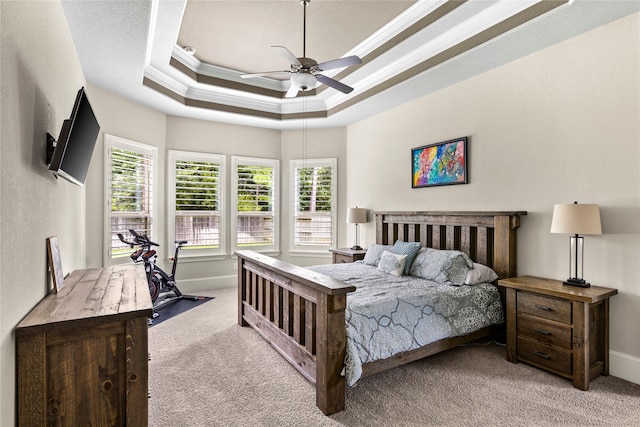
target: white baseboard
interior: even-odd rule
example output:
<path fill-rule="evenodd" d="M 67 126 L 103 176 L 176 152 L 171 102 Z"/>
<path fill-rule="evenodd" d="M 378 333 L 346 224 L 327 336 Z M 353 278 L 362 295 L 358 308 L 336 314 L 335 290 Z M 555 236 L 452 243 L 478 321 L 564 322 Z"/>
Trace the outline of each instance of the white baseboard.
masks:
<path fill-rule="evenodd" d="M 208 277 L 191 279 L 179 279 L 178 286 L 181 292 L 187 294 L 204 290 L 228 288 L 237 286 L 237 275 Z"/>
<path fill-rule="evenodd" d="M 610 375 L 638 384 L 640 384 L 640 358 L 613 351 L 609 351 L 610 371 Z"/>

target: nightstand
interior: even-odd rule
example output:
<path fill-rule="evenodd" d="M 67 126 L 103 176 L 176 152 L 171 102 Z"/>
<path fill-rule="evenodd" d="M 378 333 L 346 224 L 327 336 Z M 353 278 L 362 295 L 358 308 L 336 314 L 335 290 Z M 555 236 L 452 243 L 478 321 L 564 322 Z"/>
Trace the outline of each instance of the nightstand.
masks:
<path fill-rule="evenodd" d="M 341 248 L 337 249 L 329 249 L 333 254 L 333 264 L 342 263 L 351 263 L 360 260 L 364 259 L 366 253 L 366 249 L 359 250 L 355 250 L 348 248 Z"/>
<path fill-rule="evenodd" d="M 506 288 L 506 314 L 507 360 L 514 363 L 521 361 L 573 380 L 574 387 L 588 391 L 590 381 L 597 376 L 609 374 L 609 298 L 617 293 L 616 289 L 594 286 L 583 288 L 564 285 L 561 281 L 528 276 L 523 276 L 499 280 L 498 285 Z"/>

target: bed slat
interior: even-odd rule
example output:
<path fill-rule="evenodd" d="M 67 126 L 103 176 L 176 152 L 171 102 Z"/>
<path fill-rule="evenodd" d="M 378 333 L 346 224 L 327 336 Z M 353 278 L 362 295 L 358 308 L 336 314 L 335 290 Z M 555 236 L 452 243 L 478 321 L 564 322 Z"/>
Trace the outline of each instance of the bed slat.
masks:
<path fill-rule="evenodd" d="M 431 228 L 432 228 L 432 232 L 431 247 L 435 249 L 443 249 L 442 244 L 441 233 L 441 229 L 440 225 L 432 225 Z"/>
<path fill-rule="evenodd" d="M 305 344 L 304 338 L 306 329 L 304 324 L 306 319 L 305 314 L 306 302 L 298 295 L 293 295 L 293 337 L 297 343 L 301 344 Z"/>

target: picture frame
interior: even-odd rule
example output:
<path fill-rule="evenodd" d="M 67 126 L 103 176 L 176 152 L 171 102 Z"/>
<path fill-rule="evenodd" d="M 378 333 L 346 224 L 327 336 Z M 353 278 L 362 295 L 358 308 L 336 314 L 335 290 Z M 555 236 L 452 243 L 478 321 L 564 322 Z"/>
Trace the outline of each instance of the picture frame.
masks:
<path fill-rule="evenodd" d="M 467 136 L 413 148 L 411 151 L 412 173 L 412 188 L 430 187 L 447 185 L 464 184 L 468 184 L 468 161 Z"/>
<path fill-rule="evenodd" d="M 54 292 L 59 292 L 64 286 L 64 278 L 58 241 L 57 236 L 53 236 L 46 239 L 47 245 L 48 258 L 49 270 L 52 276 Z"/>

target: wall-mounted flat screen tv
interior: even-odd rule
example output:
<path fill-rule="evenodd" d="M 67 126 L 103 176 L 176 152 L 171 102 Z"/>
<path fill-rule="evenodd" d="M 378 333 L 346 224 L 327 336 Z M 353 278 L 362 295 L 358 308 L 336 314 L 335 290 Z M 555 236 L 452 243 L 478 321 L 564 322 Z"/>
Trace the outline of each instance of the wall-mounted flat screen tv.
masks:
<path fill-rule="evenodd" d="M 49 170 L 57 177 L 61 177 L 75 184 L 83 186 L 85 181 L 95 144 L 99 133 L 100 127 L 83 87 L 78 91 L 70 118 L 64 121 L 59 137 L 52 154 Z"/>

